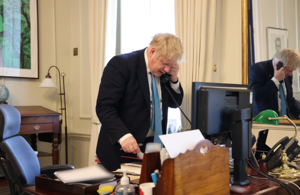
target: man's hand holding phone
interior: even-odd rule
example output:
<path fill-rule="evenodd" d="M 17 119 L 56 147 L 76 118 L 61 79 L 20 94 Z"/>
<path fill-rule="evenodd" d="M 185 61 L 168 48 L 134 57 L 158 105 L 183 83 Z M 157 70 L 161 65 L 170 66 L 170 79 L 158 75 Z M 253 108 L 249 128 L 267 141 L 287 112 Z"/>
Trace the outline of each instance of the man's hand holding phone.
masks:
<path fill-rule="evenodd" d="M 173 82 L 177 82 L 178 81 L 178 77 L 177 77 L 179 69 L 179 65 L 177 63 L 173 65 L 172 65 L 170 69 L 169 73 L 171 76 L 171 81 Z"/>

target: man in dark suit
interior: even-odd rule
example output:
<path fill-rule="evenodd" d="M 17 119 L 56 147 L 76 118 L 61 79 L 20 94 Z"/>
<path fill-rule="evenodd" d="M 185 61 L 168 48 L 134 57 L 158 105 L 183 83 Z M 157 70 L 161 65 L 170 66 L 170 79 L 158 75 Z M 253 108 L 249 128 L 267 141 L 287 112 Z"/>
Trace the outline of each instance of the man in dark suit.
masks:
<path fill-rule="evenodd" d="M 153 137 L 154 133 L 151 128 L 152 114 L 152 94 L 150 85 L 152 73 L 155 77 L 160 102 L 162 125 L 162 132 L 166 134 L 168 107 L 177 108 L 176 104 L 165 88 L 164 84 L 161 83 L 160 78 L 163 74 L 168 73 L 171 75 L 170 80 L 165 84 L 169 89 L 180 106 L 183 98 L 183 91 L 177 76 L 179 69 L 178 61 L 183 57 L 183 49 L 181 39 L 171 34 L 156 34 L 151 42 L 149 47 L 138 51 L 113 57 L 108 63 L 104 70 L 99 90 L 96 108 L 97 115 L 102 125 L 101 128 L 96 152 L 99 159 L 106 169 L 110 171 L 116 170 L 120 167 L 120 163 L 125 162 L 121 156 L 134 157 L 144 151 L 144 147 L 138 147 L 141 145 L 145 146 L 146 142 L 153 142 Z"/>
<path fill-rule="evenodd" d="M 261 111 L 268 109 L 274 110 L 280 115 L 282 114 L 281 103 L 281 99 L 279 93 L 279 85 L 282 80 L 283 89 L 287 105 L 287 109 L 286 112 L 288 116 L 291 114 L 297 119 L 299 118 L 300 108 L 297 102 L 293 96 L 292 77 L 293 71 L 300 67 L 300 58 L 299 54 L 296 50 L 288 49 L 284 49 L 275 55 L 274 59 L 266 61 L 260 62 L 250 66 L 249 77 L 250 86 L 253 91 L 253 117 L 257 116 Z M 278 62 L 283 62 L 283 67 L 277 70 L 277 66 Z"/>

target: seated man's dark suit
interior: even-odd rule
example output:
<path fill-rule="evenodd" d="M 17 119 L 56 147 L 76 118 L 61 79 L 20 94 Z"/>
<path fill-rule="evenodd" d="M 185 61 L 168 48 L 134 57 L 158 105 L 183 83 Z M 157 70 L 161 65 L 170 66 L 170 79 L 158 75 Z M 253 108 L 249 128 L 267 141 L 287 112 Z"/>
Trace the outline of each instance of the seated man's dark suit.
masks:
<path fill-rule="evenodd" d="M 260 62 L 250 66 L 249 77 L 250 88 L 253 90 L 253 117 L 257 116 L 261 111 L 268 109 L 275 110 L 279 115 L 278 106 L 278 89 L 275 83 L 271 80 L 274 75 L 274 70 L 272 60 Z M 298 119 L 300 112 L 300 108 L 293 96 L 292 81 L 292 76 L 289 76 L 284 79 L 287 95 L 286 93 L 286 98 L 288 107 L 287 112 L 291 114 Z"/>
<path fill-rule="evenodd" d="M 96 108 L 97 115 L 102 125 L 101 128 L 96 153 L 101 163 L 110 171 L 117 170 L 120 166 L 120 149 L 121 147 L 118 141 L 121 137 L 128 133 L 132 133 L 138 144 L 143 143 L 150 128 L 150 95 L 144 53 L 145 49 L 137 51 L 113 57 L 106 66 L 104 70 L 100 85 Z M 163 84 L 161 84 L 162 104 L 163 118 L 162 125 L 163 133 L 166 133 L 168 107 L 177 108 L 176 104 L 168 93 Z M 180 106 L 183 98 L 183 91 L 181 85 L 180 88 L 181 94 L 177 94 L 170 86 L 169 82 L 165 83 Z"/>

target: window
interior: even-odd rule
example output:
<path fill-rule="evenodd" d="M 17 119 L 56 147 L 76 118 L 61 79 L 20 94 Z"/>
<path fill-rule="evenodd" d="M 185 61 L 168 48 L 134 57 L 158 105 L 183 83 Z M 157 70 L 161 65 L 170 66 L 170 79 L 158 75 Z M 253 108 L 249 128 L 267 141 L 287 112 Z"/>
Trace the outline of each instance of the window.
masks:
<path fill-rule="evenodd" d="M 158 33 L 168 32 L 174 34 L 175 34 L 175 25 L 174 4 L 174 0 L 163 0 L 165 1 L 157 0 L 121 0 L 119 6 L 120 4 L 120 18 L 120 23 L 118 23 L 119 31 L 119 42 L 116 46 L 120 48 L 120 53 L 126 53 L 130 52 L 147 47 L 151 40 L 154 35 Z"/>
<path fill-rule="evenodd" d="M 163 33 L 167 32 L 170 33 L 175 34 L 175 21 L 174 4 L 174 0 L 163 0 L 165 1 L 157 0 L 118 0 L 118 12 L 117 16 L 118 20 L 117 25 L 117 38 L 116 53 L 119 54 L 128 53 L 137 50 L 142 49 L 148 46 L 153 36 L 158 33 Z M 181 128 L 181 117 L 179 109 L 173 109 L 169 108 L 169 112 L 167 129 L 167 133 L 173 133 L 178 132 Z"/>

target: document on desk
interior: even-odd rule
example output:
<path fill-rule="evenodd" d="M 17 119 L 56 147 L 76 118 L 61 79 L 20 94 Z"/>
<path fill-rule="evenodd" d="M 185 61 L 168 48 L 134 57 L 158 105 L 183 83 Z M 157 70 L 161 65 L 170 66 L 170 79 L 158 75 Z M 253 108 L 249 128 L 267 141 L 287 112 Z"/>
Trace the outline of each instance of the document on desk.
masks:
<path fill-rule="evenodd" d="M 54 173 L 58 179 L 59 179 L 64 183 L 69 183 L 80 182 L 96 180 L 109 179 L 114 178 L 114 174 L 113 174 L 107 170 L 101 165 L 97 164 L 89 167 L 87 167 L 76 169 L 63 171 L 59 171 Z"/>
<path fill-rule="evenodd" d="M 197 130 L 193 130 L 182 132 L 164 135 L 161 135 L 159 136 L 166 149 L 167 150 L 170 157 L 170 158 L 174 158 L 178 156 L 180 153 L 184 153 L 188 150 L 190 150 L 194 149 L 194 148 L 199 141 L 204 140 L 204 138 L 200 130 L 196 129 Z"/>
<path fill-rule="evenodd" d="M 122 169 L 123 170 L 127 169 L 126 170 L 127 175 L 129 175 L 140 176 L 141 172 L 141 168 L 142 166 L 138 164 L 132 163 L 123 163 L 125 164 L 121 164 L 121 169 L 117 169 L 117 170 L 113 172 L 118 173 L 123 173 Z"/>

